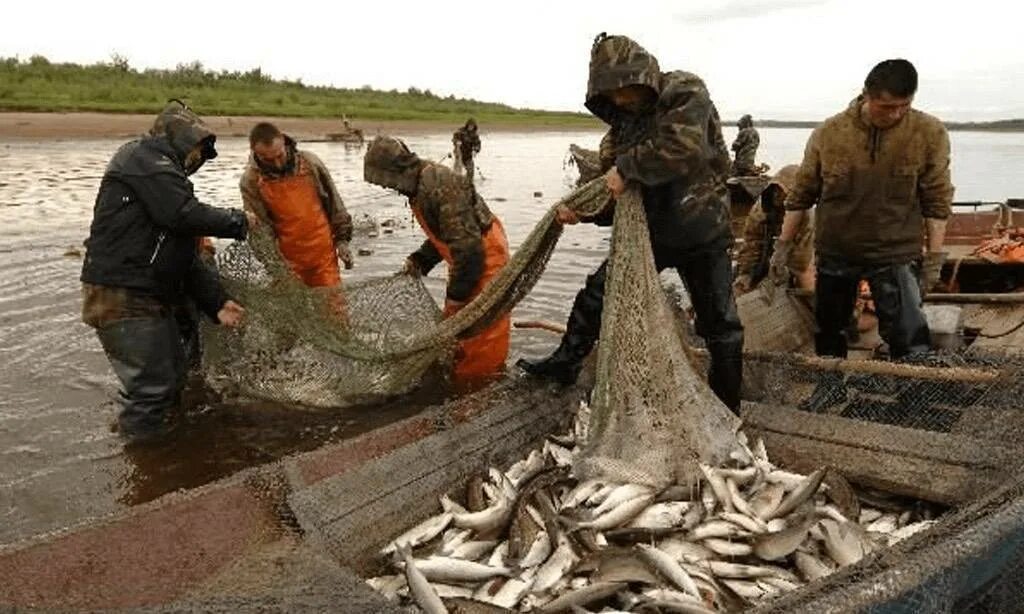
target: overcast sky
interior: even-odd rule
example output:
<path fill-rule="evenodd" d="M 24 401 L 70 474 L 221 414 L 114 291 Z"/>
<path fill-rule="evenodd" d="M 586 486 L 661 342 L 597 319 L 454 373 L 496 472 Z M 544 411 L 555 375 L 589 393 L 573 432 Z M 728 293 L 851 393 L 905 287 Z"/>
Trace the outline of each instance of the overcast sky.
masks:
<path fill-rule="evenodd" d="M 0 30 L 0 56 L 43 54 L 53 60 L 91 63 L 108 59 L 115 52 L 127 57 L 134 67 L 167 67 L 197 59 L 210 68 L 237 70 L 259 66 L 275 77 L 302 78 L 305 83 L 357 87 L 367 84 L 382 89 L 428 88 L 435 92 L 542 109 L 583 110 L 590 43 L 600 31 L 629 35 L 657 56 L 663 70 L 684 69 L 703 76 L 723 117 L 733 119 L 746 112 L 762 118 L 817 120 L 839 111 L 858 91 L 868 70 L 880 59 L 903 56 L 915 63 L 922 78 L 915 106 L 951 121 L 1024 117 L 1024 49 L 1019 41 L 1018 4 L 1008 0 L 936 1 L 914 0 L 632 0 L 569 2 L 554 0 L 470 1 L 429 1 L 285 2 L 280 1 L 143 3 L 115 0 L 66 1 L 5 2 Z"/>

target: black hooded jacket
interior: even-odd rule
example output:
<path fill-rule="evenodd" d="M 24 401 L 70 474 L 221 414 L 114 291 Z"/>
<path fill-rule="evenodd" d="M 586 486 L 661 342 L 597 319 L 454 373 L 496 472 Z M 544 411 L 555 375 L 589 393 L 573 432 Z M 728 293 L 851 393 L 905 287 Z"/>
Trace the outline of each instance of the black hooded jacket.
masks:
<path fill-rule="evenodd" d="M 150 135 L 123 145 L 116 153 L 106 168 L 95 203 L 81 279 L 88 284 L 125 288 L 167 303 L 179 302 L 184 295 L 191 296 L 205 313 L 215 319 L 226 298 L 216 272 L 197 257 L 197 241 L 204 236 L 245 239 L 248 222 L 241 210 L 210 207 L 197 200 L 185 166 L 188 153 L 201 142 L 206 146 L 205 160 L 214 157 L 214 136 L 191 110 L 177 102 L 171 102 L 159 116 Z"/>

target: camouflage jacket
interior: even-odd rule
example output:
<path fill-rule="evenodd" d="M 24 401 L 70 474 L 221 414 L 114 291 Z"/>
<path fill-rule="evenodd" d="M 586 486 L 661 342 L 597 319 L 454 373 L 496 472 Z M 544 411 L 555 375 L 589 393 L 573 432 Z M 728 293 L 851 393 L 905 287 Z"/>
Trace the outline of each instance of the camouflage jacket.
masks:
<path fill-rule="evenodd" d="M 950 145 L 947 130 L 937 118 L 912 108 L 892 129 L 877 129 L 865 122 L 861 113 L 863 98 L 857 97 L 845 111 L 828 119 L 811 134 L 793 190 L 786 200 L 786 209 L 805 210 L 817 205 L 815 241 L 818 258 L 833 258 L 854 265 L 879 265 L 907 263 L 921 256 L 924 238 L 924 218 L 946 219 L 950 214 L 954 189 L 950 177 Z"/>
<path fill-rule="evenodd" d="M 299 166 L 296 162 L 296 157 L 301 157 L 312 171 L 312 177 L 335 242 L 347 243 L 351 240 L 353 231 L 352 220 L 326 166 L 319 157 L 311 152 L 297 149 L 295 140 L 286 136 L 285 140 L 291 162 L 281 174 L 294 174 Z M 239 184 L 245 208 L 251 211 L 272 229 L 273 220 L 268 207 L 264 201 L 259 188 L 259 180 L 261 176 L 271 177 L 280 175 L 260 164 L 250 155 L 248 165 L 241 178 Z"/>
<path fill-rule="evenodd" d="M 423 162 L 415 194 L 410 199 L 410 205 L 419 213 L 434 236 L 449 247 L 452 258 L 448 277 L 447 296 L 453 300 L 464 301 L 471 297 L 472 292 L 484 271 L 485 259 L 483 236 L 494 220 L 494 216 L 468 179 L 439 164 Z M 410 257 L 424 275 L 443 259 L 428 238 Z"/>
<path fill-rule="evenodd" d="M 772 246 L 766 242 L 776 240 L 782 225 L 776 228 L 770 228 L 760 198 L 750 210 L 746 219 L 743 232 L 744 239 L 737 255 L 737 275 L 748 275 L 753 278 L 758 264 L 762 262 L 764 251 Z M 814 229 L 813 214 L 803 218 L 794 241 L 794 248 L 787 264 L 792 274 L 797 275 L 806 270 L 812 263 L 814 252 Z M 753 279 L 754 284 L 761 279 Z"/>
<path fill-rule="evenodd" d="M 473 131 L 467 130 L 464 126 L 455 132 L 452 139 L 453 144 L 459 145 L 459 150 L 464 161 L 468 160 L 481 151 L 481 142 L 478 131 Z"/>
<path fill-rule="evenodd" d="M 759 135 L 755 128 L 751 127 L 747 127 L 739 131 L 736 138 L 732 144 L 731 148 L 735 153 L 735 160 L 733 168 L 733 174 L 744 174 L 748 172 L 753 172 L 756 162 L 756 153 L 759 146 Z"/>
<path fill-rule="evenodd" d="M 655 256 L 659 253 L 725 247 L 732 241 L 725 183 L 730 161 L 721 132 L 720 118 L 703 81 L 694 74 L 680 71 L 661 73 L 656 59 L 627 37 L 601 35 L 595 42 L 592 52 L 586 107 L 611 128 L 601 142 L 600 155 L 602 170 L 615 166 L 624 179 L 640 186 Z M 649 106 L 628 112 L 615 107 L 607 92 L 630 85 L 644 86 L 653 91 L 653 101 Z M 595 223 L 610 223 L 610 217 L 607 213 L 594 219 Z"/>

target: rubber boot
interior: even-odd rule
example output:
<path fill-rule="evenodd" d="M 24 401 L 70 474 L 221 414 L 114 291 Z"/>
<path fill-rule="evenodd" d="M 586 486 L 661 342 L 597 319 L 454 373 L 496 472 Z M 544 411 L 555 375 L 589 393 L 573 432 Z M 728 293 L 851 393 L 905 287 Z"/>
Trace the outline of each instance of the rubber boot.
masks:
<path fill-rule="evenodd" d="M 516 365 L 527 373 L 569 385 L 575 382 L 582 368 L 582 363 L 593 348 L 599 336 L 601 316 L 603 307 L 603 293 L 607 262 L 604 262 L 593 275 L 588 276 L 586 284 L 576 296 L 567 324 L 567 329 L 557 349 L 547 358 L 540 360 L 519 359 Z"/>

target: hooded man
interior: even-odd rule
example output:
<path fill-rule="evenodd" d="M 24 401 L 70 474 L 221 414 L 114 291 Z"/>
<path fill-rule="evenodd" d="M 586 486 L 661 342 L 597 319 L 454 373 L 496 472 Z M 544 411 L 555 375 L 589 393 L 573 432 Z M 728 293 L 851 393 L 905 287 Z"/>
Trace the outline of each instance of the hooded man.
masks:
<path fill-rule="evenodd" d="M 711 355 L 709 381 L 712 390 L 732 410 L 739 411 L 742 364 L 743 331 L 733 298 L 730 250 L 732 243 L 725 181 L 729 168 L 729 157 L 721 134 L 720 117 L 701 78 L 683 71 L 662 72 L 655 58 L 628 37 L 599 35 L 592 48 L 586 107 L 611 128 L 600 144 L 601 167 L 613 197 L 622 193 L 629 182 L 641 190 L 657 270 L 674 267 L 686 285 L 696 316 L 696 331 L 706 342 Z M 567 383 L 575 382 L 584 359 L 599 337 L 608 260 L 604 261 L 576 297 L 561 344 L 552 355 L 542 361 L 518 361 L 525 371 Z M 568 224 L 581 221 L 566 207 L 559 212 L 559 220 Z M 612 223 L 612 209 L 588 221 L 605 225 Z"/>
<path fill-rule="evenodd" d="M 509 251 L 507 239 L 501 222 L 489 209 L 468 179 L 439 164 L 422 160 L 400 140 L 384 136 L 372 141 L 364 158 L 364 177 L 366 181 L 395 190 L 408 198 L 411 209 L 427 238 L 419 249 L 407 258 L 403 272 L 413 275 L 426 275 L 442 260 L 448 265 L 448 279 L 444 311 L 445 318 L 453 315 L 480 293 L 508 261 Z M 506 315 L 474 337 L 460 341 L 454 372 L 455 381 L 463 382 L 492 375 L 502 370 L 508 353 L 510 338 L 510 317 Z"/>
<path fill-rule="evenodd" d="M 472 183 L 475 172 L 474 156 L 481 151 L 481 144 L 475 119 L 471 118 L 464 125 L 454 133 L 452 138 L 455 154 L 455 168 L 464 167 L 466 175 Z"/>
<path fill-rule="evenodd" d="M 749 212 L 744 225 L 744 240 L 737 254 L 737 268 L 734 288 L 738 295 L 748 292 L 769 276 L 771 251 L 780 232 L 785 211 L 785 200 L 793 185 L 799 165 L 788 165 L 778 171 Z M 796 236 L 794 248 L 789 257 L 784 277 L 778 282 L 791 282 L 795 288 L 814 289 L 813 253 L 813 216 L 806 216 Z"/>
<path fill-rule="evenodd" d="M 240 180 L 240 188 L 245 208 L 273 230 L 280 252 L 292 270 L 308 287 L 333 287 L 342 283 L 338 261 L 342 261 L 347 269 L 352 268 L 352 257 L 348 246 L 353 230 L 351 219 L 324 163 L 313 153 L 298 149 L 295 141 L 272 124 L 264 122 L 256 125 L 250 132 L 251 153 L 248 165 Z"/>
<path fill-rule="evenodd" d="M 254 220 L 239 210 L 212 207 L 197 201 L 188 177 L 216 155 L 215 136 L 183 102 L 171 101 L 157 118 L 149 135 L 120 147 L 106 168 L 95 203 L 81 278 L 83 285 L 83 321 L 95 328 L 108 358 L 123 387 L 119 400 L 122 408 L 118 419 L 122 435 L 130 439 L 147 438 L 162 433 L 166 410 L 177 403 L 188 368 L 186 349 L 174 314 L 189 298 L 214 322 L 233 327 L 240 324 L 244 309 L 227 296 L 215 271 L 197 256 L 201 240 L 204 236 L 243 239 Z"/>
<path fill-rule="evenodd" d="M 744 114 L 737 123 L 739 130 L 736 138 L 730 147 L 735 154 L 732 170 L 732 176 L 754 176 L 760 174 L 760 169 L 756 164 L 756 153 L 759 146 L 759 135 L 754 127 L 752 117 L 748 114 Z"/>

